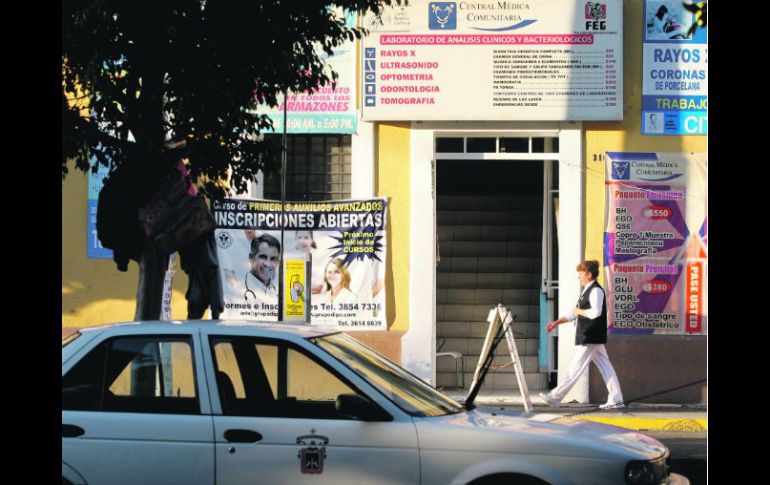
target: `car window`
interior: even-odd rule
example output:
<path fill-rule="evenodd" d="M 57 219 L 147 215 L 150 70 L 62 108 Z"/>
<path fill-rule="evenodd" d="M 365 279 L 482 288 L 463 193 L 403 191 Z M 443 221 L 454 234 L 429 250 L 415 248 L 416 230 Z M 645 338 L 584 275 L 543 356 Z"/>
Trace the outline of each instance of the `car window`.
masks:
<path fill-rule="evenodd" d="M 62 395 L 63 409 L 122 412 L 196 414 L 200 412 L 195 380 L 195 372 L 190 337 L 124 337 L 112 339 L 101 344 L 82 359 L 63 379 Z"/>
<path fill-rule="evenodd" d="M 245 393 L 241 376 L 236 362 L 232 344 L 229 342 L 222 342 L 214 346 L 215 354 L 215 359 L 218 366 L 218 370 L 224 373 L 230 381 L 233 386 L 233 391 L 236 397 L 241 399 L 245 398 Z"/>
<path fill-rule="evenodd" d="M 281 342 L 272 342 L 261 339 L 230 337 L 214 337 L 211 342 L 216 368 L 217 384 L 224 415 L 288 417 L 314 419 L 343 419 L 336 414 L 335 404 L 339 394 L 358 394 L 355 390 L 340 378 L 303 351 Z M 243 386 L 243 395 L 239 391 L 239 386 Z"/>
<path fill-rule="evenodd" d="M 287 391 L 288 395 L 301 401 L 318 401 L 334 403 L 339 394 L 354 393 L 353 390 L 330 372 L 302 353 L 289 348 L 287 362 L 288 368 Z"/>

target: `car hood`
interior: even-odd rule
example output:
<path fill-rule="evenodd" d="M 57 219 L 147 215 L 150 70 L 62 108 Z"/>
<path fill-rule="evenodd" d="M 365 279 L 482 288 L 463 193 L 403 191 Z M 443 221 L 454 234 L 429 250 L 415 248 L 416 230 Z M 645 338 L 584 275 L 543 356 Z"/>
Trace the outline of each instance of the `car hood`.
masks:
<path fill-rule="evenodd" d="M 619 427 L 551 414 L 518 412 L 496 408 L 479 407 L 471 411 L 464 411 L 457 414 L 425 418 L 415 418 L 421 449 L 456 450 L 504 453 L 541 454 L 592 458 L 616 455 L 627 459 L 646 460 L 658 458 L 668 450 L 661 442 L 640 433 Z"/>

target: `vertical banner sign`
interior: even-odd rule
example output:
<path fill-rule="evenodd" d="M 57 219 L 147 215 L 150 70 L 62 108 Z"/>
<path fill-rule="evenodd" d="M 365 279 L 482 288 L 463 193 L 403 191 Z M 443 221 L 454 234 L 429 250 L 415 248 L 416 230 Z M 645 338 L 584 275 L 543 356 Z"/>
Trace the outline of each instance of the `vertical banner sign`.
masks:
<path fill-rule="evenodd" d="M 672 334 L 707 335 L 707 158 L 706 154 L 608 152 L 606 159 L 606 207 L 604 256 L 610 332 L 628 334 Z"/>
<path fill-rule="evenodd" d="M 173 276 L 174 270 L 173 266 L 174 258 L 176 253 L 172 253 L 169 259 L 169 263 L 165 275 L 164 279 L 162 303 L 161 314 L 161 320 L 171 321 L 172 290 Z"/>
<path fill-rule="evenodd" d="M 276 133 L 283 133 L 283 103 L 287 102 L 287 134 L 309 134 L 328 133 L 351 134 L 356 132 L 356 108 L 355 104 L 356 68 L 356 46 L 354 41 L 347 41 L 334 49 L 332 56 L 324 52 L 320 44 L 316 49 L 320 59 L 327 61 L 327 69 L 332 68 L 339 76 L 335 86 L 328 85 L 310 93 L 290 93 L 287 100 L 278 95 L 278 108 L 258 107 L 257 114 L 267 114 L 271 119 Z M 345 12 L 341 9 L 336 9 L 338 17 L 344 18 L 347 27 L 356 26 L 356 12 Z"/>
<path fill-rule="evenodd" d="M 303 306 L 310 295 L 311 323 L 333 325 L 346 330 L 387 330 L 384 279 L 387 252 L 385 227 L 387 210 L 387 199 L 376 199 L 320 202 L 286 202 L 284 221 L 284 252 L 281 247 L 281 201 L 238 199 L 228 199 L 212 204 L 217 225 L 215 234 L 226 308 L 219 318 L 276 321 L 278 312 L 278 272 L 285 265 L 285 317 L 297 319 L 304 315 Z M 311 257 L 312 274 L 308 282 L 304 262 L 309 253 Z"/>
<path fill-rule="evenodd" d="M 362 23 L 371 33 L 362 40 L 362 120 L 623 120 L 623 0 L 559 0 L 520 2 L 498 1 L 445 1 L 411 0 L 406 4 L 384 7 L 380 14 L 368 13 Z"/>
<path fill-rule="evenodd" d="M 103 181 L 108 173 L 109 168 L 99 164 L 97 173 L 88 172 L 87 227 L 87 257 L 90 259 L 112 259 L 113 255 L 112 250 L 104 248 L 98 239 L 96 225 L 98 201 L 99 193 L 103 186 Z M 89 161 L 92 166 L 97 161 L 93 158 Z"/>
<path fill-rule="evenodd" d="M 643 135 L 708 135 L 708 125 L 707 2 L 646 0 L 644 19 L 643 66 L 642 131 Z"/>
<path fill-rule="evenodd" d="M 305 253 L 292 252 L 294 253 L 284 253 L 284 263 L 283 267 L 285 272 L 284 283 L 284 295 L 288 295 L 284 302 L 284 310 L 283 314 L 285 320 L 305 321 L 306 317 L 307 288 L 306 281 L 306 264 Z"/>

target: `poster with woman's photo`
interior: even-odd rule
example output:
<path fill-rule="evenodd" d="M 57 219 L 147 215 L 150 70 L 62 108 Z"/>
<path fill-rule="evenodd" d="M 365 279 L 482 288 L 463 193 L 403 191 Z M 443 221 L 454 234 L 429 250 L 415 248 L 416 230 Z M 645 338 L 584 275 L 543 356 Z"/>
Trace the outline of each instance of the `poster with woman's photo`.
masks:
<path fill-rule="evenodd" d="M 346 330 L 387 330 L 385 304 L 386 226 L 387 200 L 382 198 L 317 202 L 286 202 L 282 212 L 280 201 L 244 199 L 227 199 L 213 204 L 217 228 L 215 233 L 225 307 L 220 319 L 278 321 L 278 289 L 282 257 L 310 254 L 311 270 L 306 292 L 310 299 L 311 323 L 335 325 Z M 282 244 L 281 239 L 281 223 L 284 227 Z"/>

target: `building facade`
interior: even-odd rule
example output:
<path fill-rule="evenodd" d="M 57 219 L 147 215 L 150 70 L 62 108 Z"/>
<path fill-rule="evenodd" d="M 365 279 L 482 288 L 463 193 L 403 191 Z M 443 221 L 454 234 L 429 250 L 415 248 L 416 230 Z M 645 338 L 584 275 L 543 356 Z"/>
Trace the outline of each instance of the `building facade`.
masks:
<path fill-rule="evenodd" d="M 545 324 L 570 310 L 580 293 L 574 266 L 586 258 L 606 263 L 607 191 L 607 153 L 684 153 L 706 160 L 707 134 L 657 133 L 650 123 L 647 81 L 653 76 L 647 56 L 648 42 L 665 49 L 663 38 L 655 42 L 653 17 L 666 2 L 635 1 L 559 1 L 549 14 L 534 2 L 415 2 L 358 20 L 372 31 L 367 40 L 355 43 L 355 124 L 350 130 L 298 130 L 290 135 L 287 200 L 311 200 L 381 197 L 388 198 L 388 262 L 385 277 L 388 331 L 358 332 L 354 335 L 419 376 L 443 388 L 470 384 L 487 329 L 487 313 L 498 303 L 504 303 L 516 316 L 513 330 L 530 392 L 553 387 L 566 371 L 573 351 L 574 327 L 562 324 L 557 335 L 545 333 Z M 62 184 L 63 330 L 133 319 L 138 266 L 131 264 L 127 273 L 118 273 L 112 260 L 89 257 L 88 200 L 86 178 L 73 174 Z M 611 331 L 607 347 L 627 400 L 658 402 L 706 402 L 706 331 L 695 334 L 630 334 Z M 479 100 L 467 99 L 468 107 L 446 107 L 443 103 L 458 98 L 453 89 L 486 90 L 499 97 L 512 88 L 504 81 L 533 71 L 531 57 L 524 68 L 503 61 L 523 52 L 550 60 L 545 72 L 575 76 L 566 89 L 576 89 L 578 74 L 555 67 L 560 54 L 587 64 L 583 56 L 603 54 L 601 108 L 582 108 L 571 93 L 549 97 L 544 77 L 532 76 L 547 94 L 530 108 L 508 98 L 507 107 L 473 111 Z M 564 401 L 603 402 L 606 394 L 600 375 L 592 368 Z M 175 270 L 171 300 L 171 318 L 186 318 L 186 274 Z M 512 369 L 503 367 L 490 373 L 483 389 L 516 392 L 518 385 Z M 534 33 L 572 35 L 573 48 L 555 37 L 537 46 L 521 46 L 525 26 L 547 25 Z M 275 176 L 260 177 L 247 197 L 277 199 Z M 492 30 L 521 24 L 487 52 L 482 44 Z M 386 100 L 431 98 L 437 106 L 388 105 Z M 489 56 L 489 72 L 481 75 L 467 55 Z M 463 375 L 457 376 L 455 359 L 437 353 L 456 351 L 463 355 Z M 502 365 L 511 359 L 501 348 L 494 361 Z M 579 47 L 589 33 L 595 49 Z M 407 25 L 417 15 L 424 15 L 424 25 Z M 681 27 L 692 18 L 681 13 L 677 18 Z M 602 271 L 598 281 L 607 288 L 607 271 Z M 559 19 L 572 17 L 571 24 L 562 28 Z M 490 29 L 467 30 L 492 21 Z M 413 71 L 406 62 L 423 63 Z M 588 105 L 598 98 L 587 94 Z M 615 107 L 608 99 L 618 97 Z"/>

